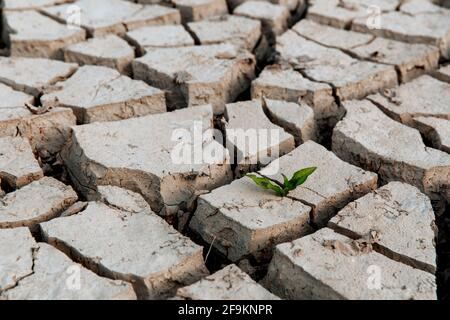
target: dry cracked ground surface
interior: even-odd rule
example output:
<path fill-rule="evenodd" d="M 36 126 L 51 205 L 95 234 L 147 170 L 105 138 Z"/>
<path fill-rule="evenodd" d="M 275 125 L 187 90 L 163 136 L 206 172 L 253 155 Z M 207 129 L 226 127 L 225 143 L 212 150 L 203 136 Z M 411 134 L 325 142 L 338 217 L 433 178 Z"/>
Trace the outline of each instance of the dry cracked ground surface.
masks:
<path fill-rule="evenodd" d="M 0 117 L 0 299 L 450 299 L 450 64 L 450 1 L 441 0 L 282 0 L 260 1 L 232 0 L 1 0 Z M 253 171 L 280 180 L 309 165 L 318 168 L 305 183 L 283 198 L 257 187 L 245 174 Z M 176 128 L 200 134 L 200 144 L 216 156 L 208 161 L 195 161 L 196 152 L 187 152 L 191 161 L 179 163 L 171 157 L 182 136 L 172 137 Z M 238 129 L 273 130 L 281 138 L 248 149 L 246 143 L 232 138 Z M 217 129 L 225 137 L 222 142 L 210 129 Z M 374 4 L 380 15 L 373 16 Z"/>

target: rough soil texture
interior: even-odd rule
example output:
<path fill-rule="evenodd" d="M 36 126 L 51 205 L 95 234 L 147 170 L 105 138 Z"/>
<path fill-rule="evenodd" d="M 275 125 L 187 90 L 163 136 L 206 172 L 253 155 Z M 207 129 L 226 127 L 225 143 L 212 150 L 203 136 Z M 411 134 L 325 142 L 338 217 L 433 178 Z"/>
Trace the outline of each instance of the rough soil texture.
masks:
<path fill-rule="evenodd" d="M 8 185 L 8 187 L 16 189 L 26 185 L 35 180 L 42 178 L 43 174 L 42 170 L 34 156 L 30 145 L 27 139 L 19 138 L 5 137 L 0 139 L 0 179 L 2 179 L 2 183 Z"/>
<path fill-rule="evenodd" d="M 383 181 L 403 181 L 415 186 L 430 196 L 432 200 L 436 200 L 440 197 L 435 194 L 440 192 L 446 187 L 435 183 L 432 176 L 450 172 L 450 155 L 445 152 L 425 146 L 419 131 L 402 124 L 390 118 L 369 101 L 357 101 L 344 103 L 347 113 L 345 118 L 336 125 L 333 134 L 333 151 L 343 159 L 377 173 Z M 363 126 L 366 130 L 357 130 Z"/>
<path fill-rule="evenodd" d="M 62 4 L 67 2 L 71 2 L 73 0 L 3 0 L 2 2 L 3 6 L 3 10 L 8 11 L 19 11 L 33 9 L 38 9 L 46 6 L 50 6 L 58 4 Z"/>
<path fill-rule="evenodd" d="M 57 219 L 41 224 L 42 231 L 45 239 L 51 244 L 72 255 L 76 259 L 88 265 L 99 273 L 111 278 L 131 282 L 140 297 L 155 298 L 167 295 L 176 286 L 182 284 L 189 284 L 201 278 L 207 272 L 203 262 L 202 248 L 180 234 L 150 210 L 145 208 L 137 212 L 120 205 L 121 201 L 115 204 L 106 203 L 90 202 L 84 211 L 74 215 Z M 83 233 L 78 233 L 81 226 Z"/>
<path fill-rule="evenodd" d="M 99 65 L 117 69 L 121 74 L 131 75 L 131 63 L 135 56 L 134 49 L 126 41 L 115 35 L 109 35 L 102 38 L 93 38 L 83 42 L 68 46 L 64 50 L 64 61 L 77 63 L 80 65 Z"/>
<path fill-rule="evenodd" d="M 320 24 L 307 20 L 302 20 L 291 29 L 307 39 L 314 41 L 328 47 L 340 49 L 354 57 L 365 60 L 395 66 L 400 82 L 407 82 L 422 74 L 427 73 L 437 68 L 439 60 L 439 49 L 435 46 L 423 44 L 407 43 L 347 30 L 342 30 Z"/>
<path fill-rule="evenodd" d="M 218 271 L 212 275 L 205 278 L 189 286 L 178 289 L 176 296 L 183 299 L 196 300 L 278 300 L 279 298 L 272 294 L 253 280 L 244 272 L 235 265 L 231 264 L 223 269 Z"/>
<path fill-rule="evenodd" d="M 104 300 L 112 299 L 129 300 L 137 298 L 130 284 L 122 281 L 115 281 L 100 277 L 91 271 L 78 264 L 74 264 L 64 253 L 45 243 L 36 243 L 27 228 L 20 227 L 13 229 L 0 229 L 0 237 L 1 241 L 0 252 L 3 258 L 0 263 L 2 274 L 0 285 L 0 299 L 23 300 Z M 79 283 L 74 281 L 70 278 L 73 272 L 79 272 Z M 65 285 L 71 283 L 73 287 Z"/>
<path fill-rule="evenodd" d="M 63 25 L 36 11 L 6 11 L 3 16 L 3 22 L 2 39 L 4 43 L 9 44 L 10 48 L 11 56 L 61 59 L 62 55 L 62 47 L 85 40 L 86 35 L 85 30 L 78 28 L 69 29 Z"/>
<path fill-rule="evenodd" d="M 450 83 L 450 65 L 445 65 L 447 66 L 443 66 L 434 72 L 434 76 L 440 80 L 443 81 Z"/>
<path fill-rule="evenodd" d="M 82 66 L 68 79 L 64 81 L 55 83 L 48 93 L 44 94 L 40 99 L 44 108 L 61 107 L 65 107 L 72 108 L 78 123 L 87 123 L 119 120 L 147 115 L 166 111 L 165 97 L 163 92 L 146 84 L 142 81 L 134 80 L 122 75 L 117 71 L 110 68 L 97 66 Z M 78 94 L 83 91 L 82 95 Z"/>
<path fill-rule="evenodd" d="M 188 27 L 196 38 L 204 45 L 208 44 L 227 43 L 231 43 L 241 48 L 251 51 L 254 49 L 261 36 L 261 22 L 259 21 L 238 16 L 232 15 L 228 16 L 215 17 L 202 21 L 188 23 Z"/>
<path fill-rule="evenodd" d="M 34 96 L 38 96 L 43 93 L 48 86 L 52 85 L 58 81 L 65 79 L 72 75 L 78 67 L 76 64 L 70 63 L 66 63 L 58 61 L 40 58 L 21 58 L 23 57 L 14 58 L 0 57 L 0 82 L 11 87 L 16 90 L 24 92 Z"/>
<path fill-rule="evenodd" d="M 378 249 L 387 255 L 391 254 L 393 258 L 412 266 L 434 274 L 436 270 L 436 254 L 434 244 L 435 236 L 434 213 L 429 199 L 416 188 L 400 182 L 391 182 L 385 186 L 349 204 L 328 222 L 328 226 L 343 234 L 355 239 L 364 239 L 375 245 L 379 245 Z M 412 235 L 416 234 L 412 238 L 404 234 Z"/>
<path fill-rule="evenodd" d="M 274 42 L 277 35 L 282 34 L 288 27 L 291 17 L 288 8 L 282 5 L 273 4 L 269 2 L 261 1 L 248 1 L 235 8 L 233 12 L 234 15 L 242 16 L 262 21 L 261 22 L 262 31 L 270 43 Z"/>
<path fill-rule="evenodd" d="M 0 228 L 13 228 L 23 226 L 33 227 L 38 223 L 55 218 L 76 201 L 78 197 L 72 188 L 51 177 L 45 177 L 35 181 L 20 189 L 5 195 L 0 203 Z"/>
<path fill-rule="evenodd" d="M 195 44 L 194 40 L 187 30 L 182 25 L 163 25 L 159 26 L 152 26 L 140 28 L 129 32 L 125 36 L 128 42 L 130 42 L 138 51 L 143 56 L 148 50 L 152 50 L 156 48 L 165 48 L 187 46 L 192 46 Z M 160 36 L 164 33 L 164 37 Z"/>
<path fill-rule="evenodd" d="M 229 43 L 195 46 L 176 48 L 166 48 L 156 49 L 133 61 L 133 72 L 135 79 L 145 80 L 148 84 L 166 91 L 167 104 L 170 110 L 206 104 L 213 104 L 215 114 L 222 114 L 226 103 L 231 102 L 247 89 L 255 75 L 255 68 L 256 62 L 254 56 L 246 51 L 241 51 Z"/>
<path fill-rule="evenodd" d="M 202 134 L 212 127 L 213 114 L 210 104 L 157 115 L 152 115 L 127 120 L 127 126 L 122 122 L 107 122 L 73 127 L 71 142 L 63 152 L 63 158 L 78 190 L 88 197 L 95 193 L 95 187 L 102 185 L 111 185 L 120 186 L 141 193 L 151 206 L 154 211 L 162 215 L 175 215 L 179 208 L 185 207 L 197 191 L 210 190 L 227 183 L 231 180 L 231 169 L 228 153 L 225 148 L 206 133 L 207 139 L 202 144 L 216 151 L 218 157 L 209 159 L 210 163 L 203 162 L 202 155 L 196 154 L 194 149 L 184 154 L 183 145 L 172 139 L 173 128 L 183 129 L 188 133 Z M 177 154 L 171 155 L 169 151 L 177 146 Z M 99 153 L 99 146 L 105 149 Z M 198 126 L 193 129 L 193 121 Z M 180 158 L 171 159 L 179 154 Z M 185 141 L 187 145 L 193 142 Z M 97 141 L 102 141 L 100 146 Z M 94 141 L 93 136 L 97 137 Z"/>
<path fill-rule="evenodd" d="M 314 165 L 328 174 L 321 176 L 312 176 L 304 185 L 291 192 L 287 198 L 281 198 L 260 189 L 247 177 L 242 178 L 228 185 L 219 188 L 206 195 L 200 196 L 197 209 L 191 222 L 191 228 L 197 232 L 209 243 L 215 237 L 214 246 L 231 260 L 236 261 L 247 255 L 252 255 L 259 259 L 266 259 L 270 256 L 273 245 L 309 234 L 312 229 L 310 224 L 323 226 L 338 208 L 366 193 L 376 188 L 377 176 L 345 163 L 321 146 L 309 140 L 290 153 L 273 162 L 267 167 L 261 170 L 262 175 L 273 175 L 274 167 L 279 171 L 290 177 L 299 168 L 309 167 Z M 281 181 L 279 174 L 274 177 Z"/>
<path fill-rule="evenodd" d="M 0 0 L 0 300 L 33 299 L 154 299 L 203 300 L 341 299 L 450 300 L 450 2 L 439 0 Z M 274 190 L 261 188 L 246 174 L 253 174 L 281 188 L 296 172 L 307 167 L 317 168 L 304 182 L 281 198 Z"/>
<path fill-rule="evenodd" d="M 72 10 L 67 9 L 71 6 L 77 6 L 80 14 L 84 17 L 81 20 L 81 27 L 86 30 L 88 35 L 94 37 L 98 37 L 110 34 L 115 34 L 122 35 L 127 31 L 150 25 L 171 24 L 179 24 L 181 19 L 179 11 L 165 6 L 155 5 L 143 5 L 121 0 L 78 0 L 73 3 L 62 5 L 42 8 L 41 11 L 50 17 L 63 23 L 72 22 L 71 14 L 73 14 Z"/>
<path fill-rule="evenodd" d="M 311 235 L 291 242 L 278 245 L 267 275 L 263 282 L 273 292 L 281 297 L 289 299 L 360 299 L 364 300 L 378 299 L 399 300 L 410 299 L 431 300 L 436 299 L 436 288 L 434 276 L 428 273 L 408 266 L 390 259 L 372 249 L 370 244 L 356 241 L 336 233 L 330 229 L 324 228 Z M 370 279 L 367 271 L 378 268 L 383 276 L 383 285 L 378 289 L 370 289 Z"/>
<path fill-rule="evenodd" d="M 180 12 L 182 19 L 184 23 L 203 20 L 212 17 L 222 15 L 228 13 L 227 2 L 226 0 L 173 0 L 171 1 Z"/>
<path fill-rule="evenodd" d="M 268 164 L 273 160 L 291 151 L 295 148 L 294 137 L 288 133 L 282 128 L 272 123 L 264 112 L 261 102 L 257 100 L 233 103 L 226 105 L 224 114 L 225 120 L 225 129 L 226 141 L 228 150 L 232 156 L 235 151 L 236 162 L 237 166 L 236 171 L 236 175 L 241 175 L 259 166 Z M 242 137 L 248 132 L 248 137 Z"/>

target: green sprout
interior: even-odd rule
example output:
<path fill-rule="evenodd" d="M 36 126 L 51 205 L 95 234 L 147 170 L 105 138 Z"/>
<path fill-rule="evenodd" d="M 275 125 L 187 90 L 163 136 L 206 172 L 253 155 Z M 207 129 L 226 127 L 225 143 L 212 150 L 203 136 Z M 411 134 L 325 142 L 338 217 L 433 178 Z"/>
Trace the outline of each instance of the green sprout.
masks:
<path fill-rule="evenodd" d="M 287 196 L 289 192 L 295 189 L 299 186 L 305 183 L 308 178 L 317 168 L 315 167 L 309 167 L 300 170 L 294 173 L 291 179 L 287 179 L 286 175 L 282 174 L 284 180 L 283 183 L 271 178 L 262 175 L 258 173 L 261 176 L 257 176 L 253 174 L 249 174 L 245 175 L 250 178 L 259 186 L 264 189 L 269 190 L 273 190 L 278 196 L 283 197 Z"/>

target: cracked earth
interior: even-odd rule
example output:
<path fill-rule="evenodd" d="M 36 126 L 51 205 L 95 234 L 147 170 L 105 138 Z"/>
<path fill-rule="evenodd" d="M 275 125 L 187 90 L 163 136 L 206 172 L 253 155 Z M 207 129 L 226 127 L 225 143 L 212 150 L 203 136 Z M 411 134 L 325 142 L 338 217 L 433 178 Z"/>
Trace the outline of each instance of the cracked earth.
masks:
<path fill-rule="evenodd" d="M 450 47 L 450 1 L 444 0 L 134 0 L 1 0 L 0 89 L 0 299 L 428 299 L 450 300 Z M 216 155 L 211 162 L 174 163 L 171 153 L 180 142 L 172 138 L 175 129 L 200 130 L 200 143 Z M 298 168 L 318 167 L 305 183 L 282 198 L 257 186 L 244 174 L 254 172 L 282 181 L 282 173 L 290 177 Z M 273 130 L 279 134 L 279 140 L 248 149 L 246 143 L 232 138 L 238 129 Z M 368 22 L 375 5 L 380 25 L 375 28 Z M 208 133 L 215 128 L 224 139 Z"/>

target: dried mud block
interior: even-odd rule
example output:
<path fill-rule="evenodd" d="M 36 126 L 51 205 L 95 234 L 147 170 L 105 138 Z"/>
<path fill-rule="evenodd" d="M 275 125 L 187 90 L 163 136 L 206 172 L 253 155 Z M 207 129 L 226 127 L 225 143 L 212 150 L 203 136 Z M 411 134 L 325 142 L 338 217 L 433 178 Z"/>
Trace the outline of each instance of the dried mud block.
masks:
<path fill-rule="evenodd" d="M 143 55 L 148 51 L 150 51 L 156 48 L 165 48 L 187 46 L 192 46 L 195 44 L 194 40 L 182 25 L 165 25 L 161 26 L 152 26 L 140 28 L 126 33 L 125 37 L 128 42 L 132 43 L 134 47 L 136 47 L 140 54 Z"/>
<path fill-rule="evenodd" d="M 285 197 L 279 197 L 270 191 L 260 189 L 249 177 L 243 177 L 227 185 L 214 190 L 210 193 L 199 197 L 196 211 L 189 226 L 206 241 L 232 261 L 237 261 L 243 258 L 251 256 L 259 260 L 266 260 L 270 259 L 274 245 L 295 239 L 313 232 L 313 230 L 309 225 L 309 216 L 311 208 L 298 201 Z"/>
<path fill-rule="evenodd" d="M 412 81 L 395 88 L 383 91 L 378 94 L 369 96 L 368 99 L 378 106 L 385 113 L 395 120 L 408 125 L 412 125 L 414 117 L 418 117 L 422 116 L 429 117 L 435 117 L 450 120 L 450 104 L 447 102 L 450 101 L 450 84 L 442 82 L 427 75 L 424 75 Z"/>
<path fill-rule="evenodd" d="M 306 1 L 304 0 L 256 0 L 258 1 L 269 2 L 275 4 L 284 6 L 290 11 L 294 11 L 303 12 L 303 11 L 306 7 Z M 256 1 L 254 0 L 228 0 L 228 2 L 229 6 L 233 9 L 249 1 Z"/>
<path fill-rule="evenodd" d="M 377 38 L 369 44 L 354 48 L 351 50 L 357 57 L 375 62 L 387 64 L 395 66 L 401 82 L 408 82 L 421 75 L 437 69 L 440 55 L 438 47 L 422 44 L 412 44 L 381 38 Z"/>
<path fill-rule="evenodd" d="M 291 16 L 289 10 L 285 6 L 263 1 L 247 1 L 234 9 L 233 14 L 239 16 L 260 20 L 262 27 L 262 32 L 266 37 L 270 43 L 274 43 L 276 37 L 284 32 L 288 27 Z"/>
<path fill-rule="evenodd" d="M 61 252 L 45 243 L 36 243 L 27 227 L 26 228 L 0 229 L 0 253 L 2 257 L 0 264 L 0 300 L 76 300 L 137 299 L 131 285 L 122 281 L 115 281 L 100 277 L 71 260 Z M 78 275 L 79 279 L 73 280 L 74 276 Z"/>
<path fill-rule="evenodd" d="M 281 172 L 290 178 L 297 171 L 303 168 L 310 167 L 317 167 L 316 171 L 309 177 L 305 183 L 289 193 L 290 198 L 301 201 L 312 207 L 311 218 L 313 223 L 320 227 L 326 225 L 329 219 L 336 214 L 338 210 L 342 208 L 350 202 L 366 194 L 377 187 L 377 176 L 374 172 L 369 172 L 341 160 L 335 155 L 322 146 L 312 141 L 307 141 L 288 154 L 274 161 L 268 166 L 261 170 L 261 173 L 271 177 L 279 181 L 283 181 Z"/>
<path fill-rule="evenodd" d="M 100 201 L 106 204 L 128 212 L 135 213 L 147 211 L 151 211 L 150 206 L 140 194 L 133 192 L 129 190 L 114 186 L 98 186 L 98 192 Z"/>
<path fill-rule="evenodd" d="M 37 245 L 28 228 L 22 227 L 23 228 L 7 229 L 0 229 L 0 253 L 2 257 L 0 261 L 0 298 L 4 291 L 14 287 L 24 278 L 32 274 L 33 272 L 33 250 L 37 249 Z"/>
<path fill-rule="evenodd" d="M 76 64 L 38 58 L 18 58 L 0 57 L 0 82 L 12 87 L 13 88 L 18 91 L 22 91 L 36 97 L 43 93 L 47 87 L 70 76 L 76 71 L 78 66 Z"/>
<path fill-rule="evenodd" d="M 2 9 L 5 11 L 18 11 L 23 10 L 38 9 L 42 7 L 49 6 L 66 3 L 73 1 L 74 0 L 3 0 L 2 3 Z"/>
<path fill-rule="evenodd" d="M 131 30 L 150 25 L 173 24 L 178 24 L 182 21 L 178 10 L 166 6 L 154 5 L 143 5 L 121 0 L 78 0 L 72 4 L 62 5 L 44 8 L 41 11 L 47 15 L 63 23 L 71 22 L 73 12 L 69 8 L 75 6 L 77 7 L 77 12 L 82 17 L 80 26 L 87 31 L 88 35 L 92 37 L 97 37 L 112 33 L 122 35 Z M 101 12 L 101 19 L 99 19 L 99 12 Z"/>
<path fill-rule="evenodd" d="M 356 1 L 352 0 L 311 0 L 308 9 L 307 18 L 321 24 L 329 25 L 334 27 L 343 29 L 349 27 L 355 19 L 360 18 L 365 22 L 368 18 L 379 10 L 382 12 L 389 11 L 395 11 L 400 4 L 402 0 L 382 0 L 375 3 L 371 0 L 360 0 Z"/>
<path fill-rule="evenodd" d="M 351 31 L 338 29 L 317 23 L 309 20 L 302 20 L 294 26 L 293 30 L 305 38 L 319 43 L 325 46 L 340 49 L 358 59 L 391 65 L 395 66 L 401 82 L 407 82 L 424 73 L 429 72 L 437 68 L 440 54 L 438 47 L 421 44 L 410 44 L 383 38 L 376 38 L 372 35 Z"/>
<path fill-rule="evenodd" d="M 442 13 L 447 11 L 442 9 L 445 9 L 441 7 L 440 6 L 440 0 L 407 0 L 409 1 L 404 1 L 399 9 L 401 11 L 411 15 L 419 14 L 424 13 Z"/>
<path fill-rule="evenodd" d="M 45 177 L 27 185 L 15 191 L 5 195 L 0 202 L 0 228 L 14 228 L 23 226 L 34 227 L 39 223 L 58 217 L 64 210 L 76 202 L 78 197 L 71 187 L 66 185 L 51 177 Z"/>
<path fill-rule="evenodd" d="M 73 127 L 71 142 L 63 152 L 62 155 L 77 188 L 89 198 L 95 195 L 97 186 L 106 185 L 120 186 L 142 194 L 154 212 L 164 216 L 174 215 L 190 201 L 197 191 L 210 190 L 227 183 L 232 179 L 228 153 L 224 147 L 214 140 L 210 130 L 212 128 L 213 116 L 211 105 L 198 107 L 114 122 L 98 123 Z"/>
<path fill-rule="evenodd" d="M 2 35 L 3 41 L 10 49 L 11 56 L 16 57 L 30 57 L 41 58 L 62 59 L 62 47 L 85 40 L 86 35 L 84 30 L 74 26 L 70 28 L 51 19 L 35 11 L 7 11 L 3 13 L 3 28 Z"/>
<path fill-rule="evenodd" d="M 328 228 L 324 228 L 311 235 L 291 242 L 277 245 L 273 259 L 270 264 L 268 273 L 263 283 L 269 290 L 282 298 L 288 299 L 379 300 L 437 300 L 435 277 L 428 273 L 392 260 L 372 250 L 370 244 L 353 240 L 337 233 Z"/>
<path fill-rule="evenodd" d="M 294 137 L 282 128 L 272 123 L 265 114 L 262 106 L 261 101 L 255 100 L 239 102 L 226 105 L 224 114 L 225 120 L 225 134 L 227 141 L 227 147 L 233 159 L 235 157 L 237 166 L 236 171 L 238 176 L 268 164 L 273 160 L 291 151 L 295 148 L 295 144 Z"/>
<path fill-rule="evenodd" d="M 276 160 L 260 172 L 264 175 L 281 180 L 281 172 L 290 177 L 296 171 L 307 166 L 318 166 L 316 172 L 308 178 L 306 183 L 290 193 L 288 197 L 279 197 L 270 191 L 264 190 L 256 186 L 247 176 L 199 197 L 197 209 L 191 221 L 190 228 L 200 235 L 206 242 L 211 243 L 219 251 L 233 261 L 237 261 L 247 256 L 251 256 L 259 260 L 265 260 L 270 259 L 274 245 L 286 241 L 290 241 L 313 232 L 310 223 L 322 226 L 341 208 L 352 201 L 376 188 L 377 184 L 376 174 L 366 172 L 356 167 L 345 163 L 321 146 L 313 142 L 308 141 L 290 153 Z"/>
<path fill-rule="evenodd" d="M 433 148 L 439 149 L 448 153 L 450 153 L 450 119 L 445 119 L 433 117 L 417 117 L 413 119 L 413 126 L 418 129 L 426 140 L 429 141 Z"/>
<path fill-rule="evenodd" d="M 210 17 L 228 14 L 228 9 L 227 5 L 226 0 L 173 0 L 171 1 L 180 12 L 182 19 L 183 23 L 202 20 L 206 19 Z"/>
<path fill-rule="evenodd" d="M 70 206 L 59 215 L 59 217 L 65 217 L 73 215 L 78 213 L 85 209 L 88 203 L 83 201 L 78 201 L 76 202 Z"/>
<path fill-rule="evenodd" d="M 3 97 L 0 101 L 0 107 L 1 113 L 6 112 L 7 114 L 8 110 L 6 109 L 11 109 L 19 107 L 23 107 L 27 104 L 34 104 L 34 97 L 22 92 L 17 91 L 6 85 L 0 83 L 0 97 Z"/>
<path fill-rule="evenodd" d="M 336 123 L 343 114 L 343 110 L 337 105 L 333 96 L 333 90 L 330 85 L 323 83 L 312 81 L 306 78 L 299 72 L 289 67 L 281 65 L 268 66 L 260 73 L 259 77 L 252 82 L 251 93 L 252 98 L 256 99 L 264 97 L 269 99 L 286 101 L 296 103 L 301 102 L 305 102 L 313 108 L 315 116 L 319 125 L 332 125 Z"/>
<path fill-rule="evenodd" d="M 34 254 L 34 273 L 20 281 L 18 286 L 3 293 L 0 297 L 9 300 L 136 300 L 136 295 L 131 284 L 117 280 L 111 280 L 106 278 L 100 277 L 91 271 L 78 264 L 73 263 L 67 256 L 51 246 L 44 243 L 40 243 L 39 248 Z M 70 276 L 74 273 L 79 274 L 79 281 L 71 285 L 71 280 Z"/>
<path fill-rule="evenodd" d="M 375 36 L 358 32 L 340 29 L 318 23 L 313 20 L 303 19 L 293 26 L 291 29 L 304 38 L 317 42 L 325 46 L 349 51 L 353 48 L 367 44 L 374 40 Z"/>
<path fill-rule="evenodd" d="M 330 228 L 353 239 L 362 239 L 372 243 L 375 250 L 392 259 L 433 274 L 436 272 L 436 250 L 434 244 L 435 236 L 434 213 L 429 198 L 415 187 L 399 182 L 390 182 L 390 183 L 351 203 L 339 212 L 328 224 Z"/>
<path fill-rule="evenodd" d="M 252 51 L 254 50 L 261 36 L 261 22 L 259 21 L 239 16 L 231 15 L 227 15 L 225 16 L 214 17 L 201 21 L 188 23 L 187 25 L 189 29 L 202 45 L 225 43 L 230 43 L 247 50 Z"/>
<path fill-rule="evenodd" d="M 450 58 L 450 10 L 433 4 L 425 0 L 412 0 L 408 1 L 404 1 L 399 10 L 393 10 L 389 12 L 384 12 L 379 16 L 380 22 L 379 28 L 374 28 L 367 24 L 367 18 L 361 18 L 355 19 L 352 23 L 352 30 L 369 33 L 386 38 L 411 43 L 422 43 L 437 46 L 440 50 L 441 55 L 446 58 Z"/>
<path fill-rule="evenodd" d="M 78 123 L 85 123 L 109 121 L 113 121 L 142 116 L 166 111 L 164 92 L 158 89 L 152 87 L 141 81 L 134 80 L 126 76 L 121 75 L 117 70 L 99 66 L 83 66 L 78 69 L 73 76 L 67 80 L 56 83 L 50 93 L 44 94 L 41 98 L 42 105 L 45 107 L 67 107 L 72 109 L 77 118 Z"/>
<path fill-rule="evenodd" d="M 450 154 L 425 146 L 418 130 L 409 127 L 391 119 L 369 101 L 351 101 L 343 103 L 348 113 L 336 126 L 333 132 L 332 149 L 341 159 L 377 173 L 383 181 L 402 181 L 417 187 L 428 195 L 432 201 L 436 200 L 442 186 L 436 184 L 434 176 L 450 176 Z"/>
<path fill-rule="evenodd" d="M 444 57 L 448 58 L 450 54 L 450 10 L 436 5 L 427 0 L 391 1 L 387 0 L 379 1 L 375 4 L 368 0 L 359 1 L 357 2 L 349 0 L 314 0 L 308 9 L 308 13 L 307 18 L 321 24 L 330 25 L 337 28 L 346 29 L 350 28 L 356 31 L 367 33 L 395 40 L 411 43 L 422 43 L 437 46 Z"/>
<path fill-rule="evenodd" d="M 248 52 L 238 51 L 232 44 L 221 44 L 217 45 L 195 46 L 188 47 L 156 49 L 149 52 L 144 56 L 133 61 L 133 72 L 135 79 L 143 80 L 153 86 L 166 91 L 167 106 L 169 110 L 208 104 L 213 106 L 215 114 L 222 114 L 226 103 L 232 102 L 244 91 L 249 87 L 252 80 L 255 76 L 255 57 Z"/>
<path fill-rule="evenodd" d="M 54 108 L 41 114 L 34 114 L 25 106 L 20 107 L 0 108 L 0 137 L 14 137 L 19 136 L 28 139 L 34 152 L 37 153 L 40 158 L 44 160 L 54 157 L 62 148 L 70 136 L 70 127 L 76 124 L 76 118 L 71 109 L 65 108 Z"/>
<path fill-rule="evenodd" d="M 115 35 L 109 35 L 102 38 L 96 38 L 88 39 L 87 41 L 68 46 L 64 50 L 64 60 L 67 62 L 72 62 L 77 63 L 80 65 L 98 65 L 117 69 L 122 74 L 131 75 L 131 63 L 135 56 L 134 50 L 126 41 Z"/>
<path fill-rule="evenodd" d="M 170 4 L 171 2 L 171 0 L 125 0 L 128 1 L 135 2 L 141 4 L 157 4 L 166 5 L 166 6 Z"/>
<path fill-rule="evenodd" d="M 14 189 L 23 187 L 33 181 L 43 177 L 43 172 L 33 153 L 31 146 L 27 139 L 16 137 L 4 137 L 0 139 L 0 177 L 2 181 L 2 184 Z"/>
<path fill-rule="evenodd" d="M 272 122 L 285 129 L 289 133 L 294 136 L 295 142 L 297 146 L 309 140 L 317 140 L 316 123 L 314 117 L 314 112 L 312 108 L 303 102 L 296 103 L 277 100 L 264 99 L 265 103 L 262 103 L 266 113 Z"/>
<path fill-rule="evenodd" d="M 162 219 L 149 210 L 138 212 L 126 211 L 122 206 L 118 207 L 97 202 L 90 202 L 85 210 L 77 214 L 57 219 L 41 224 L 42 233 L 46 241 L 65 252 L 70 252 L 75 260 L 81 262 L 100 275 L 133 283 L 136 292 L 140 298 L 160 298 L 172 294 L 176 287 L 190 284 L 198 280 L 208 273 L 203 261 L 202 248 L 180 234 Z M 84 230 L 80 235 L 79 229 Z"/>
<path fill-rule="evenodd" d="M 369 94 L 374 93 L 382 89 L 397 86 L 397 74 L 393 66 L 357 60 L 339 50 L 323 46 L 300 36 L 293 31 L 289 30 L 277 39 L 277 49 L 280 53 L 282 58 L 309 79 L 316 82 L 326 83 L 333 87 L 335 91 L 335 95 L 341 100 L 361 99 Z"/>
<path fill-rule="evenodd" d="M 450 83 L 450 63 L 449 65 L 443 66 L 433 73 L 433 76 L 442 81 L 444 81 Z"/>
<path fill-rule="evenodd" d="M 272 294 L 253 280 L 244 272 L 239 269 L 236 265 L 232 264 L 201 280 L 187 287 L 181 288 L 177 290 L 177 298 L 192 300 L 279 300 L 279 298 Z"/>

